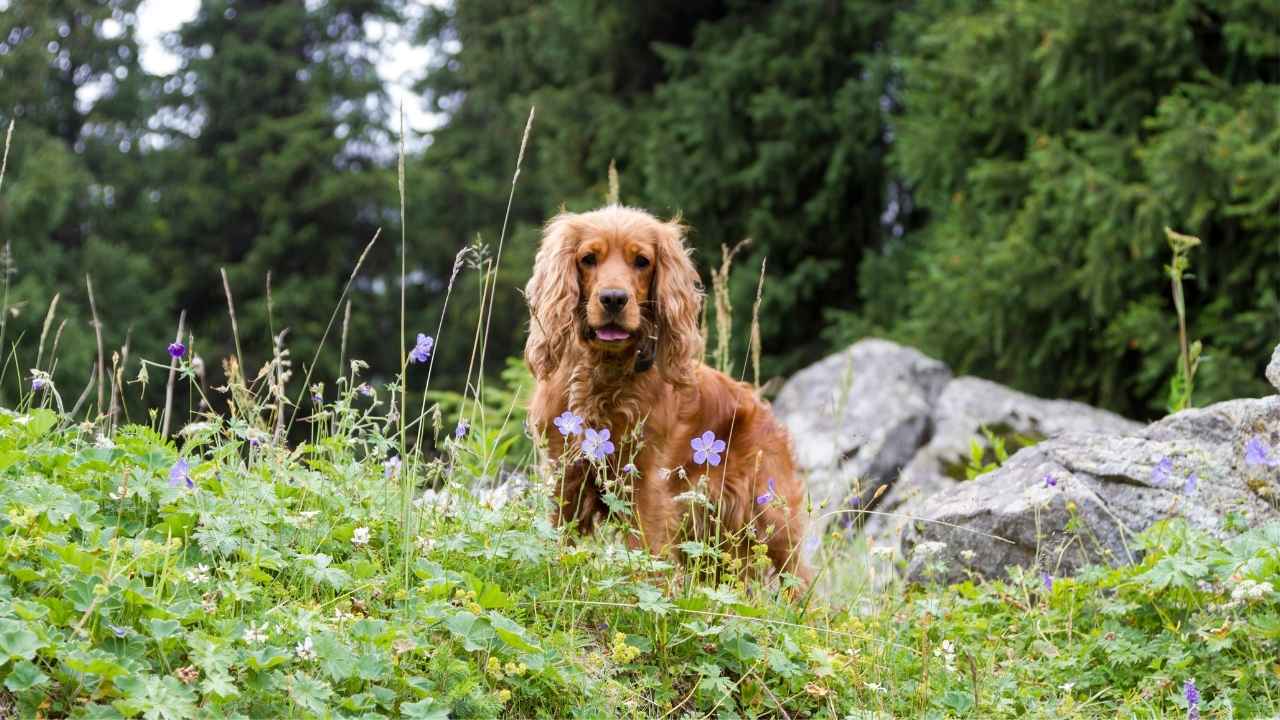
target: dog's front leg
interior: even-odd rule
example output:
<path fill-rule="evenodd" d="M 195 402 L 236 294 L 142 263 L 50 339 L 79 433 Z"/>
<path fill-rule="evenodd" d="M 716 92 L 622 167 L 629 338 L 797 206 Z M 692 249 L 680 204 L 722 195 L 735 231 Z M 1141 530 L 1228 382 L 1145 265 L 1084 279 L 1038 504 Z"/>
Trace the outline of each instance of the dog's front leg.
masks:
<path fill-rule="evenodd" d="M 649 467 L 642 470 L 634 488 L 635 507 L 639 538 L 631 538 L 632 547 L 638 547 L 641 541 L 653 556 L 664 557 L 671 553 L 676 537 L 680 520 L 680 509 L 673 497 L 667 472 L 656 467 Z"/>

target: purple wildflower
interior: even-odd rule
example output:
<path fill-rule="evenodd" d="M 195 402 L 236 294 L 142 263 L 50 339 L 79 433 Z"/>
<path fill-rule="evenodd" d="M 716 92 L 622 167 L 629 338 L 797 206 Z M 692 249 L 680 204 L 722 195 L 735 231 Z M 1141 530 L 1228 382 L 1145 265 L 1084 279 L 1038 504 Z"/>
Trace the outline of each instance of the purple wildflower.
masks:
<path fill-rule="evenodd" d="M 1187 478 L 1183 490 L 1183 494 L 1188 496 L 1192 495 L 1196 492 L 1198 485 L 1198 477 L 1193 471 Z"/>
<path fill-rule="evenodd" d="M 112 631 L 116 638 L 124 638 L 129 634 L 129 630 L 127 627 L 119 626 L 112 624 L 108 624 L 107 627 Z"/>
<path fill-rule="evenodd" d="M 169 486 L 175 488 L 182 487 L 185 483 L 186 489 L 191 489 L 195 487 L 194 483 L 190 476 L 190 468 L 189 464 L 184 458 L 180 458 L 170 469 L 169 478 Z"/>
<path fill-rule="evenodd" d="M 43 376 L 34 376 L 31 380 L 31 387 L 34 392 L 42 392 L 47 386 L 47 382 Z"/>
<path fill-rule="evenodd" d="M 1249 439 L 1246 444 L 1245 451 L 1245 462 L 1249 465 L 1261 465 L 1269 467 L 1274 467 L 1280 464 L 1280 459 L 1270 457 L 1270 450 L 1262 440 L 1256 436 Z"/>
<path fill-rule="evenodd" d="M 414 347 L 409 353 L 409 363 L 423 363 L 427 362 L 431 355 L 434 345 L 434 339 L 424 334 L 419 333 L 416 339 L 416 343 Z"/>
<path fill-rule="evenodd" d="M 1185 681 L 1183 690 L 1185 699 L 1188 705 L 1187 720 L 1200 720 L 1199 704 L 1201 699 L 1194 678 Z"/>
<path fill-rule="evenodd" d="M 397 456 L 393 456 L 384 461 L 384 477 L 389 480 L 398 474 L 401 464 L 401 459 Z"/>
<path fill-rule="evenodd" d="M 185 355 L 186 351 L 185 345 L 178 341 L 176 341 L 168 345 L 168 354 L 175 359 L 180 359 Z"/>
<path fill-rule="evenodd" d="M 777 497 L 775 480 L 770 477 L 767 481 L 768 490 L 764 494 L 757 496 L 755 501 L 757 505 L 764 505 L 770 502 Z M 712 464 L 718 464 L 718 460 L 717 462 Z"/>
<path fill-rule="evenodd" d="M 455 428 L 454 435 L 455 440 L 460 440 L 464 438 L 470 429 L 470 425 L 468 421 L 464 419 L 461 419 Z"/>
<path fill-rule="evenodd" d="M 1151 479 L 1154 485 L 1159 486 L 1166 486 L 1170 481 L 1173 468 L 1173 463 L 1171 459 L 1167 457 L 1163 457 L 1152 470 Z"/>
<path fill-rule="evenodd" d="M 1043 586 L 1044 586 L 1046 592 L 1052 592 L 1053 586 L 1054 581 L 1052 576 L 1048 572 L 1044 572 L 1041 577 Z"/>
<path fill-rule="evenodd" d="M 552 421 L 564 437 L 581 434 L 584 428 L 584 419 L 570 411 L 566 411 Z"/>
<path fill-rule="evenodd" d="M 1051 474 L 1046 474 L 1043 479 L 1045 489 L 1046 488 L 1051 488 L 1057 486 L 1057 479 Z"/>
<path fill-rule="evenodd" d="M 357 393 L 368 398 L 374 396 L 374 389 L 367 383 L 361 383 L 356 389 Z"/>
<path fill-rule="evenodd" d="M 720 453 L 724 452 L 726 448 L 725 442 L 717 438 L 712 431 L 708 430 L 699 437 L 691 439 L 691 446 L 694 451 L 693 461 L 697 464 L 707 464 L 711 466 L 718 466 L 721 461 Z"/>
<path fill-rule="evenodd" d="M 610 440 L 611 432 L 607 427 L 598 431 L 588 428 L 585 432 L 585 436 L 581 443 L 584 454 L 592 460 L 598 461 L 615 451 L 615 446 Z"/>
<path fill-rule="evenodd" d="M 639 473 L 638 469 L 634 463 L 628 463 L 621 468 L 622 472 L 629 475 L 634 475 Z"/>

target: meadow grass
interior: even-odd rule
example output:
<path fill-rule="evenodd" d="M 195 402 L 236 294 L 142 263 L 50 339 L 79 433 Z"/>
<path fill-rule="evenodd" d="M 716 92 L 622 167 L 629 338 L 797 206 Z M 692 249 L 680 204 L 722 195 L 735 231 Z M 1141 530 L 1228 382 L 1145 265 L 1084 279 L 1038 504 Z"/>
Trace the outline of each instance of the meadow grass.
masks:
<path fill-rule="evenodd" d="M 1185 717 L 1184 682 L 1196 679 L 1204 717 L 1265 717 L 1276 713 L 1280 609 L 1273 589 L 1256 589 L 1280 576 L 1280 526 L 1254 530 L 1225 545 L 1177 525 L 1160 525 L 1140 539 L 1147 552 L 1139 565 L 1046 582 L 1037 577 L 929 588 L 873 583 L 858 541 L 830 537 L 817 556 L 825 574 L 819 595 L 796 603 L 769 585 L 722 576 L 719 581 L 625 547 L 620 527 L 577 540 L 548 523 L 549 497 L 533 475 L 527 493 L 499 489 L 486 456 L 501 433 L 445 439 L 443 454 L 427 462 L 383 465 L 397 435 L 375 411 L 380 402 L 351 390 L 313 417 L 315 439 L 289 449 L 233 419 L 208 418 L 183 428 L 181 449 L 146 426 L 125 426 L 108 439 L 40 407 L 0 411 L 0 535 L 0 659 L 6 700 L 20 717 L 853 717 Z M 520 467 L 503 476 L 519 483 Z"/>
<path fill-rule="evenodd" d="M 1014 572 L 1008 580 L 904 587 L 878 549 L 843 531 L 826 536 L 816 553 L 820 577 L 813 593 L 794 598 L 775 582 L 742 579 L 734 559 L 712 543 L 685 543 L 688 566 L 627 548 L 625 521 L 610 522 L 591 539 L 549 523 L 556 467 L 539 467 L 521 419 L 528 381 L 517 362 L 498 383 L 481 383 L 482 360 L 460 393 L 429 395 L 436 403 L 408 417 L 408 330 L 405 359 L 393 381 L 377 386 L 360 360 L 350 360 L 327 399 L 307 371 L 296 401 L 288 398 L 293 369 L 283 332 L 273 335 L 271 358 L 251 375 L 240 353 L 226 361 L 225 413 L 183 414 L 166 405 L 149 423 L 118 426 L 102 398 L 83 415 L 65 410 L 50 373 L 41 370 L 21 402 L 0 412 L 0 717 L 175 718 L 349 717 L 354 718 L 640 718 L 1078 718 L 1263 717 L 1276 714 L 1280 698 L 1279 633 L 1280 525 L 1257 529 L 1225 544 L 1176 524 L 1160 524 L 1136 540 L 1145 553 L 1137 565 L 1052 580 Z M 165 371 L 197 398 L 207 391 L 189 353 L 141 365 Z M 483 355 L 497 260 L 486 263 L 473 355 Z M 163 358 L 166 339 L 154 339 L 136 355 Z M 305 441 L 287 443 L 293 424 L 304 426 Z"/>

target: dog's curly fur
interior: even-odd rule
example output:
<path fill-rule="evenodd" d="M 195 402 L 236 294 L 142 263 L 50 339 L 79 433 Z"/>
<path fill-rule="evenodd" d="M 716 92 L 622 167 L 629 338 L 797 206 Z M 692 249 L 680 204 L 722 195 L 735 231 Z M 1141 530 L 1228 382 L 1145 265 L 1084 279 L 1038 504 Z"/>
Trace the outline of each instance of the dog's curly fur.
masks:
<path fill-rule="evenodd" d="M 683 538 L 735 538 L 734 553 L 746 562 L 752 542 L 765 543 L 773 566 L 808 583 L 812 576 L 799 551 L 808 523 L 804 483 L 794 471 L 789 435 L 751 388 L 703 364 L 699 321 L 703 297 L 699 278 L 683 242 L 685 227 L 677 220 L 663 222 L 642 210 L 613 205 L 585 214 L 562 213 L 548 221 L 526 292 L 532 318 L 524 356 L 537 381 L 529 406 L 531 427 L 544 441 L 560 501 L 552 519 L 558 524 L 576 521 L 579 530 L 590 533 L 609 512 L 602 499 L 602 481 L 616 479 L 631 490 L 637 524 L 634 544 L 644 543 L 655 554 L 669 553 Z M 602 470 L 574 453 L 575 437 L 564 437 L 552 423 L 566 409 L 583 418 L 590 428 L 609 428 L 618 447 Z M 729 444 L 719 466 L 695 465 L 690 440 L 709 430 Z M 715 509 L 710 512 L 676 497 L 689 491 L 702 491 Z M 623 473 L 622 465 L 632 461 L 639 473 Z"/>

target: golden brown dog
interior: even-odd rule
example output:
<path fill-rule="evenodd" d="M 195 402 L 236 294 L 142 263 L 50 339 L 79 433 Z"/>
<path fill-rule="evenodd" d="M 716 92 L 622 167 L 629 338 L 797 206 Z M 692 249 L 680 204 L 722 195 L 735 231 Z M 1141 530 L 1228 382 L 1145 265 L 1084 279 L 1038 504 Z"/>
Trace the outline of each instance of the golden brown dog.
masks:
<path fill-rule="evenodd" d="M 804 483 L 794 472 L 790 442 L 785 430 L 751 388 L 701 363 L 703 343 L 698 324 L 702 300 L 700 280 L 683 242 L 684 228 L 678 221 L 664 222 L 641 210 L 613 205 L 586 214 L 561 213 L 547 223 L 526 295 L 533 316 L 524 356 L 538 383 L 529 406 L 531 426 L 545 442 L 557 482 L 558 507 L 552 519 L 558 524 L 576 520 L 579 529 L 589 533 L 609 513 L 601 489 L 614 483 L 630 491 L 641 541 L 655 554 L 669 553 L 682 539 L 732 538 L 733 553 L 745 562 L 752 543 L 764 543 L 774 567 L 809 582 L 812 574 L 799 555 L 807 524 Z M 700 493 L 710 501 L 710 510 L 687 493 Z"/>

